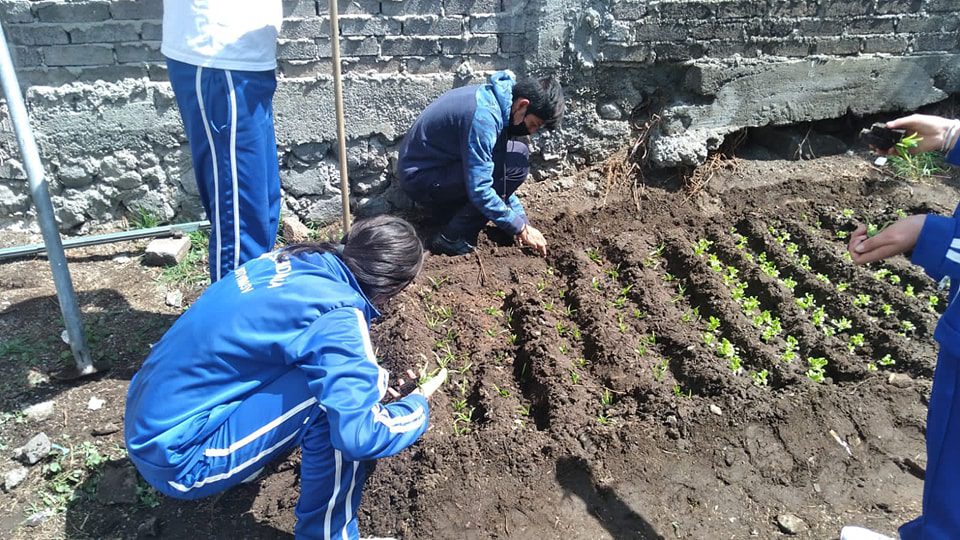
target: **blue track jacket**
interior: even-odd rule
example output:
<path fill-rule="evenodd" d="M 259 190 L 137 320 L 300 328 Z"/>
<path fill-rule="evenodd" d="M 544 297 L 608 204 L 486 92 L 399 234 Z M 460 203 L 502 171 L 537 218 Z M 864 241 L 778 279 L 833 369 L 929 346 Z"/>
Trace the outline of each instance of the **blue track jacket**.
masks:
<path fill-rule="evenodd" d="M 154 485 L 168 483 L 171 469 L 187 469 L 206 440 L 222 426 L 243 401 L 294 369 L 302 371 L 310 391 L 298 390 L 315 397 L 322 412 L 315 422 L 328 422 L 331 444 L 348 461 L 362 461 L 393 455 L 415 442 L 428 426 L 429 405 L 422 395 L 412 394 L 387 405 L 380 405 L 388 385 L 388 374 L 376 362 L 368 334 L 370 320 L 379 316 L 346 266 L 334 254 L 302 254 L 281 259 L 273 251 L 248 262 L 209 287 L 156 344 L 138 374 L 131 380 L 126 405 L 125 436 L 129 453 L 144 477 Z"/>
<path fill-rule="evenodd" d="M 464 185 L 439 186 L 441 190 L 459 194 L 465 190 L 469 201 L 491 221 L 506 232 L 516 236 L 526 223 L 524 208 L 516 196 L 511 194 L 506 204 L 494 191 L 492 182 L 504 180 L 493 178 L 495 155 L 505 154 L 507 137 L 502 133 L 509 124 L 515 75 L 506 70 L 493 73 L 488 84 L 461 87 L 444 93 L 424 110 L 407 133 L 399 152 L 398 173 L 402 182 L 414 177 L 419 171 L 448 167 L 457 163 L 462 164 Z M 460 182 L 458 177 L 450 181 Z"/>
<path fill-rule="evenodd" d="M 949 303 L 936 328 L 934 336 L 940 346 L 954 356 L 960 355 L 960 305 L 955 301 L 960 283 L 960 204 L 951 217 L 947 217 L 933 214 L 927 216 L 912 255 L 912 262 L 923 268 L 926 273 L 935 280 L 940 280 L 946 276 L 950 277 Z M 947 155 L 947 161 L 954 165 L 960 165 L 960 144 Z"/>

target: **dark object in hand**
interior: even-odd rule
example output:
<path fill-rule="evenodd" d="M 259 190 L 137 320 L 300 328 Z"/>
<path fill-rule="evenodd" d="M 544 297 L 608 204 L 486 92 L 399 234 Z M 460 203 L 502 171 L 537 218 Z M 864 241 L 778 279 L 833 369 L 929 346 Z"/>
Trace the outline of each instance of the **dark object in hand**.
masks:
<path fill-rule="evenodd" d="M 860 137 L 866 144 L 880 151 L 886 151 L 893 147 L 903 139 L 906 135 L 906 130 L 888 128 L 882 123 L 874 123 L 870 128 L 861 130 Z"/>

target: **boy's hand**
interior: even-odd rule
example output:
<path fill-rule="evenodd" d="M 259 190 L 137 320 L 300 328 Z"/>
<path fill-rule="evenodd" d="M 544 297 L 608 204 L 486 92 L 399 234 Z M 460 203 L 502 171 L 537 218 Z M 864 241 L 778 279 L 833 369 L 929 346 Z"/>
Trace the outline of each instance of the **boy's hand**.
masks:
<path fill-rule="evenodd" d="M 541 232 L 527 223 L 518 235 L 518 239 L 525 245 L 533 248 L 538 253 L 543 256 L 546 256 L 547 252 L 547 242 Z"/>
<path fill-rule="evenodd" d="M 448 372 L 446 368 L 442 368 L 436 375 L 423 382 L 413 393 L 419 393 L 429 399 L 432 395 L 446 380 Z"/>
<path fill-rule="evenodd" d="M 905 129 L 908 135 L 915 133 L 921 138 L 917 146 L 911 149 L 911 153 L 918 153 L 930 151 L 938 151 L 942 149 L 950 128 L 958 121 L 931 115 L 912 114 L 886 123 L 886 128 L 897 129 Z M 892 147 L 886 153 L 890 154 L 896 153 L 896 147 Z"/>
<path fill-rule="evenodd" d="M 868 237 L 866 227 L 862 224 L 852 233 L 848 245 L 848 250 L 854 263 L 860 265 L 888 258 L 913 249 L 926 219 L 926 215 L 913 215 L 901 219 L 887 227 L 873 237 Z"/>

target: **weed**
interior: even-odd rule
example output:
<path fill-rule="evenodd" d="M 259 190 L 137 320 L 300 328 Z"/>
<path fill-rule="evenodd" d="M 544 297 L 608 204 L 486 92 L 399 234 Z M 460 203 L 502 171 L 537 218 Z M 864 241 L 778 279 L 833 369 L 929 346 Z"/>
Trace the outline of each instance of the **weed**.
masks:
<path fill-rule="evenodd" d="M 136 208 L 134 214 L 129 221 L 130 224 L 133 229 L 144 229 L 153 228 L 159 226 L 161 220 L 155 213 L 141 206 Z"/>
<path fill-rule="evenodd" d="M 589 259 L 599 265 L 603 265 L 603 260 L 599 250 L 595 248 L 592 248 L 585 251 Z"/>
<path fill-rule="evenodd" d="M 161 494 L 151 486 L 141 479 L 139 478 L 137 488 L 137 497 L 139 504 L 146 508 L 151 509 L 161 506 Z"/>
<path fill-rule="evenodd" d="M 667 359 L 662 359 L 652 365 L 653 376 L 656 382 L 660 382 L 662 381 L 667 370 L 669 365 Z"/>
<path fill-rule="evenodd" d="M 484 312 L 489 315 L 491 316 L 498 317 L 502 315 L 503 313 L 500 309 L 494 306 L 484 308 Z"/>
<path fill-rule="evenodd" d="M 160 278 L 161 282 L 176 284 L 184 284 L 192 286 L 201 286 L 209 283 L 209 275 L 205 262 L 207 249 L 208 237 L 206 231 L 195 231 L 188 234 L 190 241 L 190 247 L 186 257 L 176 265 L 163 269 Z"/>
<path fill-rule="evenodd" d="M 917 181 L 940 172 L 943 160 L 936 152 L 924 152 L 915 154 L 911 153 L 911 149 L 915 148 L 923 138 L 914 133 L 898 141 L 896 145 L 896 153 L 888 158 L 895 175 L 909 181 Z"/>
<path fill-rule="evenodd" d="M 601 395 L 601 405 L 605 408 L 612 406 L 614 402 L 614 398 L 613 393 L 608 390 L 609 389 L 604 389 Z"/>
<path fill-rule="evenodd" d="M 428 280 L 430 283 L 432 288 L 437 292 L 449 279 L 449 277 L 445 276 L 436 277 L 436 278 L 432 276 L 428 276 Z"/>

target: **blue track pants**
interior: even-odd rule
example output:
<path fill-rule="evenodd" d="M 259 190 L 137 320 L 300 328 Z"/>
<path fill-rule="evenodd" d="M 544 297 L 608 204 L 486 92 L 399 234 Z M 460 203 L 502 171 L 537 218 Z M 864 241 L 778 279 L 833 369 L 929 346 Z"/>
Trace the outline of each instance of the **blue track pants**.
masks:
<path fill-rule="evenodd" d="M 231 404 L 231 411 L 222 424 L 203 438 L 187 441 L 175 449 L 175 453 L 184 458 L 175 464 L 142 463 L 134 454 L 130 456 L 147 481 L 162 493 L 179 499 L 195 499 L 221 492 L 254 476 L 268 463 L 299 444 L 302 448 L 300 497 L 296 509 L 297 522 L 295 531 L 297 539 L 359 539 L 356 516 L 370 462 L 347 461 L 332 445 L 326 416 L 308 389 L 306 376 L 296 368 L 292 370 L 251 394 L 239 403 Z"/>
<path fill-rule="evenodd" d="M 902 540 L 944 540 L 960 538 L 960 392 L 960 357 L 946 353 L 941 344 L 941 351 L 938 358 L 928 410 L 926 438 L 927 450 L 927 463 L 923 499 L 923 515 L 901 527 L 899 532 Z"/>
<path fill-rule="evenodd" d="M 255 72 L 203 68 L 168 59 L 168 71 L 191 150 L 194 170 L 201 200 L 211 224 L 209 263 L 211 280 L 216 281 L 246 261 L 272 250 L 276 237 L 280 205 L 280 184 L 273 116 L 272 98 L 276 87 L 275 71 Z"/>

